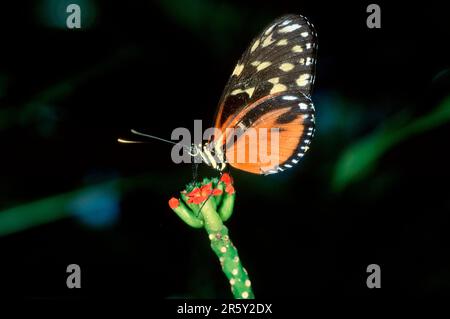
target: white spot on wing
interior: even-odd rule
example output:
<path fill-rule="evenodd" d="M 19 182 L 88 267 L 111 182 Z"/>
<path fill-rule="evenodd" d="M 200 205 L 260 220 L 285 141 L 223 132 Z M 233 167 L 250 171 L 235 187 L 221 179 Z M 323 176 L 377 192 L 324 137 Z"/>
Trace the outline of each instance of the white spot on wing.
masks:
<path fill-rule="evenodd" d="M 290 63 L 284 63 L 280 65 L 279 69 L 285 72 L 287 72 L 291 70 L 295 67 L 294 64 Z"/>
<path fill-rule="evenodd" d="M 286 39 L 282 39 L 280 40 L 275 44 L 278 46 L 283 46 L 288 44 L 288 40 Z"/>
<path fill-rule="evenodd" d="M 275 23 L 274 25 L 273 25 L 266 30 L 264 34 L 267 35 L 271 32 L 276 25 Z"/>
<path fill-rule="evenodd" d="M 251 87 L 253 88 L 249 88 L 244 91 L 248 94 L 249 98 L 251 98 L 254 92 L 255 88 L 256 87 Z"/>
<path fill-rule="evenodd" d="M 300 86 L 306 86 L 309 82 L 310 74 L 306 73 L 305 74 L 301 74 L 297 80 L 296 81 L 297 85 Z"/>
<path fill-rule="evenodd" d="M 273 84 L 275 84 L 279 83 L 279 77 L 274 77 L 276 78 L 272 78 L 267 81 L 271 83 Z"/>
<path fill-rule="evenodd" d="M 241 73 L 244 67 L 244 65 L 242 64 L 237 64 L 232 74 L 232 76 L 239 76 Z"/>
<path fill-rule="evenodd" d="M 307 104 L 303 103 L 299 103 L 299 105 L 300 109 L 305 110 L 307 109 Z"/>
<path fill-rule="evenodd" d="M 274 94 L 280 92 L 286 91 L 287 89 L 287 87 L 285 85 L 277 83 L 278 84 L 274 84 L 273 88 L 271 89 L 270 94 Z"/>
<path fill-rule="evenodd" d="M 287 95 L 288 96 L 283 96 L 282 99 L 284 100 L 293 101 L 291 100 L 296 100 L 299 98 L 295 96 L 291 96 Z"/>
<path fill-rule="evenodd" d="M 282 28 L 277 32 L 281 33 L 288 33 L 298 29 L 301 28 L 301 25 L 297 24 L 291 24 L 293 25 L 286 26 Z"/>
<path fill-rule="evenodd" d="M 255 89 L 255 87 L 251 87 L 253 88 L 249 88 L 244 90 L 239 88 L 240 89 L 236 89 L 231 92 L 231 95 L 236 95 L 242 93 L 246 93 L 250 98 L 253 94 Z"/>
<path fill-rule="evenodd" d="M 263 62 L 257 66 L 257 71 L 260 71 L 266 68 L 271 65 L 271 62 L 267 61 L 265 62 Z"/>
<path fill-rule="evenodd" d="M 266 37 L 264 41 L 262 43 L 262 47 L 266 47 L 271 44 L 275 41 L 272 37 L 273 34 L 271 33 L 270 35 Z"/>
<path fill-rule="evenodd" d="M 260 43 L 260 40 L 259 39 L 255 41 L 251 48 L 251 53 L 252 53 L 256 50 Z"/>
<path fill-rule="evenodd" d="M 308 32 L 302 32 L 301 35 L 303 37 L 307 37 L 308 36 Z"/>
<path fill-rule="evenodd" d="M 292 47 L 292 52 L 297 53 L 303 52 L 303 48 L 299 45 L 296 45 Z"/>

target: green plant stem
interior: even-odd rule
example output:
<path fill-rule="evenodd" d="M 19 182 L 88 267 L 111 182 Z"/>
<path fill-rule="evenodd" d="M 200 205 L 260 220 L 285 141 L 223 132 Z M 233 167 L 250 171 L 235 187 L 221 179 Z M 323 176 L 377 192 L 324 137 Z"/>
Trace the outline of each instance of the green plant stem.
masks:
<path fill-rule="evenodd" d="M 205 179 L 200 183 L 192 183 L 187 185 L 186 189 L 180 193 L 180 199 L 172 197 L 169 201 L 169 205 L 172 209 L 185 223 L 194 228 L 205 228 L 208 234 L 211 244 L 212 249 L 218 257 L 224 273 L 228 279 L 231 286 L 231 290 L 235 298 L 240 299 L 255 299 L 248 274 L 241 262 L 236 248 L 231 241 L 228 232 L 228 228 L 222 224 L 232 216 L 236 194 L 232 183 L 232 179 L 228 174 L 224 174 L 220 180 L 216 178 L 210 179 Z M 204 200 L 202 196 L 207 197 Z"/>
<path fill-rule="evenodd" d="M 205 228 L 208 234 L 211 244 L 212 249 L 218 257 L 223 271 L 230 283 L 232 292 L 235 298 L 240 299 L 254 299 L 254 296 L 248 274 L 241 262 L 236 248 L 231 241 L 229 236 L 227 227 L 223 223 L 210 198 L 201 209 L 205 224 Z"/>

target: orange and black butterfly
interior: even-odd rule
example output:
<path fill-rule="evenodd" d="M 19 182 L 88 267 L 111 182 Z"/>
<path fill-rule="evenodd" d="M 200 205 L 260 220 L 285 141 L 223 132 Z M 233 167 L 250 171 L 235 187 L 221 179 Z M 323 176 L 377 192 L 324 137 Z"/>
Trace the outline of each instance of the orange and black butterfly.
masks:
<path fill-rule="evenodd" d="M 220 171 L 224 170 L 228 163 L 235 168 L 255 174 L 271 174 L 283 171 L 298 163 L 308 149 L 315 130 L 314 106 L 311 99 L 311 93 L 315 77 L 315 72 L 317 45 L 317 35 L 312 24 L 302 15 L 286 15 L 276 20 L 266 27 L 252 42 L 236 65 L 221 97 L 215 118 L 214 126 L 216 130 L 208 142 L 203 145 L 192 145 L 188 147 L 190 155 Z M 268 146 L 261 143 L 262 132 L 266 132 L 265 143 L 271 145 L 274 139 L 270 133 L 275 129 L 277 134 L 277 150 L 271 149 L 267 152 Z M 266 148 L 266 153 L 270 155 L 270 159 L 260 156 L 262 148 Z M 256 139 L 250 139 L 247 132 L 256 132 Z M 239 161 L 235 158 L 241 153 L 245 154 Z M 257 154 L 252 159 L 248 154 Z M 232 134 L 227 134 L 231 130 Z"/>
<path fill-rule="evenodd" d="M 317 44 L 317 35 L 312 24 L 305 17 L 298 15 L 286 15 L 276 20 L 265 28 L 252 42 L 236 65 L 221 97 L 215 119 L 215 126 L 218 130 L 209 143 L 194 151 L 195 155 L 199 154 L 204 162 L 220 170 L 224 169 L 226 162 L 238 169 L 256 174 L 272 174 L 290 168 L 300 160 L 308 149 L 315 130 L 314 106 L 310 98 L 315 76 Z M 275 164 L 271 165 L 259 158 L 250 162 L 248 155 L 254 148 L 261 147 L 260 143 L 251 143 L 244 133 L 251 128 L 258 131 L 263 128 L 269 130 L 277 127 L 279 134 L 279 147 Z M 230 160 L 232 156 L 241 151 L 247 154 L 244 160 Z M 224 135 L 229 128 L 241 131 L 233 137 Z M 267 143 L 270 143 L 270 134 Z"/>

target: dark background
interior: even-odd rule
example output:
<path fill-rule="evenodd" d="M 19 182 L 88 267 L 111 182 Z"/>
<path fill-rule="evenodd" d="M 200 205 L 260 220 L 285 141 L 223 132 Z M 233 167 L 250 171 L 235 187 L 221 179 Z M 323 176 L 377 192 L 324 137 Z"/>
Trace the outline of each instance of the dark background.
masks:
<path fill-rule="evenodd" d="M 299 166 L 277 176 L 261 177 L 232 170 L 238 195 L 234 215 L 227 225 L 250 276 L 257 298 L 283 298 L 303 296 L 357 296 L 374 294 L 423 296 L 450 291 L 450 278 L 448 252 L 450 155 L 448 151 L 450 130 L 449 23 L 446 8 L 428 1 L 425 6 L 409 2 L 394 4 L 381 2 L 382 29 L 368 29 L 366 7 L 371 2 L 321 1 L 209 1 L 205 0 L 131 1 L 73 1 L 41 0 L 2 3 L 0 11 L 0 287 L 1 295 L 32 298 L 112 297 L 177 298 L 232 298 L 231 293 L 204 231 L 188 228 L 169 208 L 166 202 L 191 180 L 191 165 L 175 165 L 170 158 L 171 145 L 155 142 L 139 145 L 121 145 L 116 142 L 117 137 L 129 137 L 130 127 L 169 139 L 174 127 L 193 127 L 194 118 L 211 124 L 220 94 L 238 58 L 252 39 L 267 24 L 285 13 L 300 13 L 308 17 L 317 29 L 319 40 L 317 79 L 313 97 L 317 112 L 317 133 L 310 151 Z M 65 25 L 67 3 L 78 3 L 82 10 L 82 30 L 68 30 Z M 366 267 L 373 263 L 381 265 L 383 289 L 376 291 L 366 288 Z M 82 266 L 82 289 L 66 289 L 66 266 L 74 262 Z M 216 176 L 211 169 L 202 167 L 201 176 Z"/>

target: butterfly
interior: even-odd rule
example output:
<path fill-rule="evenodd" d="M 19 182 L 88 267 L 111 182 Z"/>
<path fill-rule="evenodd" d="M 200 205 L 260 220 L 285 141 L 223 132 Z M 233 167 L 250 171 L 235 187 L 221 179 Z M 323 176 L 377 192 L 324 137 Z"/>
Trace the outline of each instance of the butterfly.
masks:
<path fill-rule="evenodd" d="M 189 155 L 221 172 L 229 165 L 237 169 L 251 173 L 267 175 L 281 172 L 298 163 L 308 150 L 315 131 L 315 110 L 311 97 L 314 82 L 317 50 L 317 34 L 312 24 L 304 16 L 291 14 L 280 17 L 267 26 L 251 43 L 236 65 L 221 96 L 215 117 L 214 126 L 215 130 L 210 139 L 205 144 L 179 145 L 188 150 Z M 133 130 L 134 134 L 161 140 L 174 144 L 179 144 Z M 119 138 L 120 142 L 130 142 Z"/>
<path fill-rule="evenodd" d="M 222 172 L 228 163 L 237 169 L 256 174 L 266 175 L 281 172 L 296 165 L 308 150 L 315 131 L 315 110 L 311 97 L 314 82 L 317 50 L 317 34 L 312 24 L 302 15 L 285 15 L 271 23 L 253 40 L 236 65 L 220 99 L 215 118 L 215 127 L 218 131 L 207 144 L 194 146 L 191 155 L 200 156 L 205 163 Z M 264 128 L 266 132 L 277 128 L 278 142 L 275 161 L 264 161 L 259 155 L 260 139 L 248 140 L 247 132 L 251 130 L 259 133 Z M 240 152 L 246 155 L 239 162 L 235 155 Z M 240 132 L 229 136 L 224 133 L 231 130 Z M 253 151 L 257 156 L 250 160 L 248 154 Z M 270 135 L 265 142 L 270 142 Z"/>

